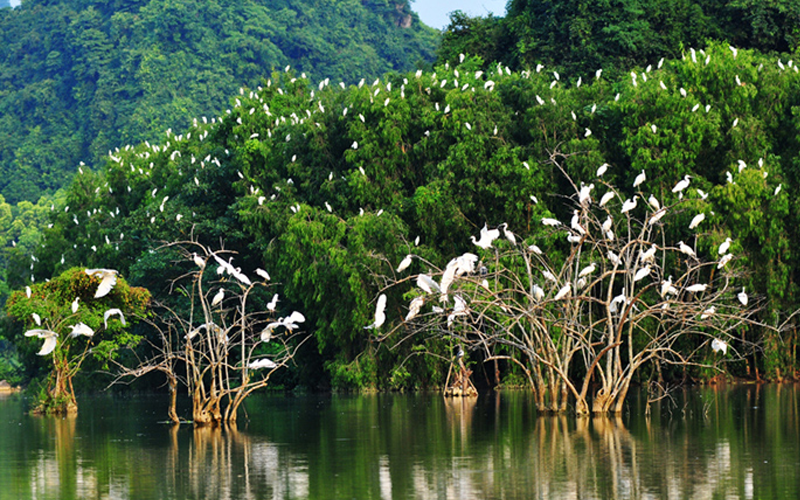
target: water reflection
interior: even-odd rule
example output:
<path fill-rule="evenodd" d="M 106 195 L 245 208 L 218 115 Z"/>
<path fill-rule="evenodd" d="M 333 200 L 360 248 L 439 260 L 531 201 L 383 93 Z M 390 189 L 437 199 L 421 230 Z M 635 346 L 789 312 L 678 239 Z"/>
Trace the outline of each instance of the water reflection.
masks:
<path fill-rule="evenodd" d="M 6 498 L 249 498 L 292 499 L 297 498 L 424 499 L 489 498 L 640 499 L 707 498 L 799 498 L 800 468 L 797 386 L 770 387 L 704 388 L 677 395 L 673 407 L 654 410 L 652 418 L 634 417 L 642 401 L 631 400 L 631 415 L 620 418 L 584 418 L 539 415 L 527 394 L 507 394 L 448 400 L 432 395 L 387 395 L 348 397 L 255 398 L 248 405 L 249 423 L 236 428 L 190 428 L 157 423 L 163 404 L 146 399 L 104 400 L 98 404 L 84 404 L 77 418 L 61 419 L 24 416 L 20 400 L 0 399 L 0 500 Z"/>

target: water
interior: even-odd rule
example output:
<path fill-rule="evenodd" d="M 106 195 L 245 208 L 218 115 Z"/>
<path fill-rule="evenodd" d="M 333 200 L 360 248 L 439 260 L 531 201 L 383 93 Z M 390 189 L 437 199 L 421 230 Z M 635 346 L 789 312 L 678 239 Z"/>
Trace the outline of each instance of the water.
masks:
<path fill-rule="evenodd" d="M 0 396 L 0 499 L 149 499 L 153 498 L 276 499 L 460 499 L 464 498 L 697 499 L 800 499 L 800 405 L 797 385 L 695 389 L 675 394 L 673 402 L 653 407 L 653 417 L 645 419 L 643 403 L 635 394 L 622 417 L 581 419 L 538 415 L 526 393 L 491 394 L 472 401 L 445 400 L 439 395 L 306 396 L 298 397 L 256 396 L 247 402 L 248 420 L 240 422 L 238 430 L 176 427 L 163 423 L 167 400 L 161 397 L 114 398 L 109 396 L 79 398 L 80 412 L 77 418 L 62 419 L 25 416 L 26 401 L 18 396 Z"/>

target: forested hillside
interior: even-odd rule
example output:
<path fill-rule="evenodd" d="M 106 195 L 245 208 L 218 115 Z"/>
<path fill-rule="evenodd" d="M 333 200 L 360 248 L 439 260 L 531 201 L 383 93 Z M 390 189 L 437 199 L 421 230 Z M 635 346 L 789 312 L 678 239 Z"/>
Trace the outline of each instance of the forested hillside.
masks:
<path fill-rule="evenodd" d="M 168 129 L 185 129 L 190 117 L 221 112 L 228 97 L 241 85 L 256 86 L 271 70 L 290 66 L 311 80 L 352 83 L 363 77 L 374 78 L 391 71 L 406 71 L 431 62 L 439 33 L 421 24 L 405 1 L 378 0 L 316 1 L 312 0 L 258 1 L 206 1 L 120 0 L 111 2 L 58 0 L 28 0 L 16 9 L 0 9 L 0 195 L 13 204 L 21 200 L 37 201 L 38 197 L 64 186 L 82 160 L 90 165 L 119 145 L 153 139 Z"/>

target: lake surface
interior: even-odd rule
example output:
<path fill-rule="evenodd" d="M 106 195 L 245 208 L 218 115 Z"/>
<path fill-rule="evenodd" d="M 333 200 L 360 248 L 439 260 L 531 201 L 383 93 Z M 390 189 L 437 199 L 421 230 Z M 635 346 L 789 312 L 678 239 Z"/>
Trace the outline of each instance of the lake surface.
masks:
<path fill-rule="evenodd" d="M 266 499 L 531 499 L 800 499 L 800 394 L 797 385 L 706 387 L 675 393 L 674 402 L 653 407 L 653 417 L 644 418 L 644 402 L 634 395 L 620 419 L 559 417 L 538 415 L 527 393 L 486 394 L 475 400 L 447 400 L 436 394 L 349 396 L 257 396 L 246 402 L 247 418 L 242 417 L 237 429 L 197 429 L 165 424 L 166 397 L 79 397 L 80 415 L 66 419 L 25 416 L 28 402 L 19 396 L 0 396 L 0 499 L 149 499 L 153 498 Z"/>

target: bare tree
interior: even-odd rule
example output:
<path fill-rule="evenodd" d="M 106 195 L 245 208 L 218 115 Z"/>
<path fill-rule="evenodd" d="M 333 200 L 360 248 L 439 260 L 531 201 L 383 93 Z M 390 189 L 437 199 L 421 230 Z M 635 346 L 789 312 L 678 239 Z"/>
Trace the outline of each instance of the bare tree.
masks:
<path fill-rule="evenodd" d="M 252 280 L 233 264 L 233 252 L 222 250 L 215 251 L 195 241 L 183 241 L 164 245 L 179 249 L 183 261 L 191 262 L 192 270 L 172 282 L 171 291 L 189 300 L 180 309 L 159 304 L 155 318 L 146 319 L 158 334 L 150 342 L 150 354 L 140 358 L 136 367 L 121 367 L 117 381 L 138 377 L 156 371 L 165 373 L 170 391 L 169 418 L 176 423 L 180 420 L 175 409 L 178 383 L 186 386 L 192 398 L 192 418 L 195 425 L 231 424 L 236 422 L 238 408 L 251 393 L 267 386 L 273 373 L 289 364 L 306 337 L 298 334 L 300 324 L 306 320 L 297 310 L 286 317 L 274 319 L 278 298 L 276 293 L 265 310 L 254 309 L 248 301 L 256 287 L 271 288 L 268 273 L 257 269 L 258 279 Z"/>
<path fill-rule="evenodd" d="M 641 184 L 636 196 L 624 201 L 615 188 L 598 177 L 593 185 L 576 184 L 562 170 L 575 191 L 563 199 L 572 206 L 571 222 L 565 223 L 554 218 L 541 220 L 557 241 L 547 256 L 532 239 L 522 243 L 503 223 L 495 229 L 483 228 L 480 239 L 473 239 L 484 259 L 470 252 L 454 259 L 436 273 L 417 276 L 418 291 L 402 329 L 449 337 L 469 351 L 483 350 L 485 360 L 504 359 L 521 366 L 542 410 L 564 412 L 571 398 L 578 414 L 620 412 L 635 375 L 647 363 L 714 366 L 721 358 L 738 358 L 746 346 L 734 337 L 735 330 L 750 320 L 757 306 L 733 286 L 737 276 L 731 263 L 730 240 L 715 248 L 705 260 L 696 247 L 697 234 L 690 243 L 670 241 L 669 224 L 679 221 L 689 198 L 682 196 L 671 206 L 663 206 L 652 196 L 646 197 Z M 558 155 L 550 159 L 561 169 Z M 676 196 L 685 187 L 675 186 Z M 432 302 L 429 313 L 423 307 Z M 602 188 L 603 197 L 594 198 Z"/>

